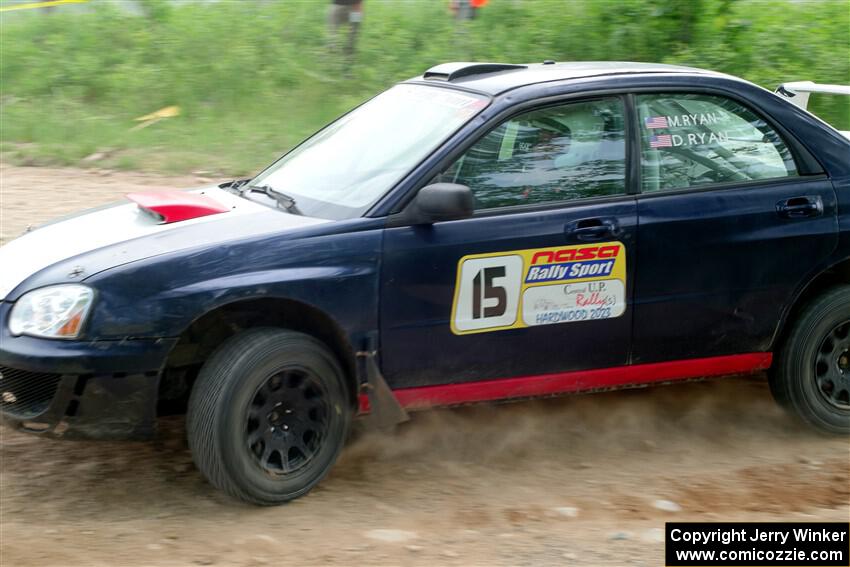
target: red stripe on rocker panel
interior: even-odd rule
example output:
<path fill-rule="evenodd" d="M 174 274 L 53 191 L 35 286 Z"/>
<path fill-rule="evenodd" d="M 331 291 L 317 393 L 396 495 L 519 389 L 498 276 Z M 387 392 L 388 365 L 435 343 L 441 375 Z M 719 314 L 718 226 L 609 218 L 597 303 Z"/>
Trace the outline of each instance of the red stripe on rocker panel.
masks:
<path fill-rule="evenodd" d="M 404 408 L 420 408 L 516 398 L 533 397 L 595 389 L 694 378 L 754 373 L 768 369 L 772 361 L 772 353 L 750 353 L 736 355 L 682 360 L 540 375 L 410 388 L 397 389 L 392 392 Z M 365 412 L 369 409 L 368 399 L 365 395 L 360 397 L 360 409 Z"/>

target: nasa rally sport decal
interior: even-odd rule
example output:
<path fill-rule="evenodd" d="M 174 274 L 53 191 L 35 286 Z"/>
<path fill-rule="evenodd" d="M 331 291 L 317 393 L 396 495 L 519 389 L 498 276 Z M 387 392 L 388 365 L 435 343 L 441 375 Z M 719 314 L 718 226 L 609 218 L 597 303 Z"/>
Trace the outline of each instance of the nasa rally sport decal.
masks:
<path fill-rule="evenodd" d="M 486 332 L 551 324 L 576 322 L 619 317 L 625 312 L 626 267 L 625 245 L 620 242 L 607 242 L 598 244 L 531 249 L 464 256 L 459 260 L 451 320 L 452 333 L 459 334 Z"/>

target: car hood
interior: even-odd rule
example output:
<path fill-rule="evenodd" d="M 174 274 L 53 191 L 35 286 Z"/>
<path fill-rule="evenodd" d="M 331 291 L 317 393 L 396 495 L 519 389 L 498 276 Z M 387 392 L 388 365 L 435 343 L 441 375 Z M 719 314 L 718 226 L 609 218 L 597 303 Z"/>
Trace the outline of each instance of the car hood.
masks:
<path fill-rule="evenodd" d="M 171 251 L 238 238 L 252 234 L 321 224 L 329 221 L 283 213 L 213 186 L 189 191 L 173 191 L 128 195 L 130 201 L 88 211 L 43 225 L 0 247 L 0 300 L 13 298 L 10 293 L 31 276 L 49 267 L 73 259 L 79 263 L 66 267 L 65 281 L 78 281 L 98 271 L 117 265 Z M 91 254 L 107 249 L 109 254 Z"/>

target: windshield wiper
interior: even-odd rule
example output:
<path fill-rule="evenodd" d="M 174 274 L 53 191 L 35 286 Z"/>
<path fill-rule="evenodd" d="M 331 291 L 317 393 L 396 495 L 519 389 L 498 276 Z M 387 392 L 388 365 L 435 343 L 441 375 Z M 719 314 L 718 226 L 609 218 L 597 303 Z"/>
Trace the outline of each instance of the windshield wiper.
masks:
<path fill-rule="evenodd" d="M 285 209 L 288 213 L 299 215 L 303 215 L 296 205 L 296 202 L 294 198 L 279 191 L 273 189 L 268 185 L 251 185 L 245 187 L 240 190 L 240 195 L 243 195 L 247 192 L 256 192 L 261 193 L 275 200 L 277 204 Z"/>
<path fill-rule="evenodd" d="M 218 187 L 241 195 L 241 191 L 238 189 L 250 181 L 250 179 L 240 179 L 219 184 Z"/>

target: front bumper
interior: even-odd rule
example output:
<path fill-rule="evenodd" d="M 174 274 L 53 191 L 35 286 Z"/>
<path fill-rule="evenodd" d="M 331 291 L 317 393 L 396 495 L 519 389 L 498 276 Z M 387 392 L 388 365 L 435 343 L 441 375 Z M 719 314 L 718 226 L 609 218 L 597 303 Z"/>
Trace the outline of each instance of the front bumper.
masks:
<path fill-rule="evenodd" d="M 35 433 L 52 436 L 96 438 L 144 438 L 152 436 L 156 430 L 156 409 L 159 380 L 164 364 L 177 339 L 145 339 L 69 341 L 10 336 L 5 323 L 6 317 L 2 315 L 0 335 L 0 416 L 5 423 Z M 0 311 L 8 311 L 8 304 L 4 304 Z"/>
<path fill-rule="evenodd" d="M 0 366 L 2 377 L 0 381 L 0 415 L 4 423 L 28 432 L 54 437 L 112 439 L 142 439 L 152 437 L 156 431 L 156 409 L 159 373 L 96 375 L 89 374 L 69 375 L 34 373 Z"/>

